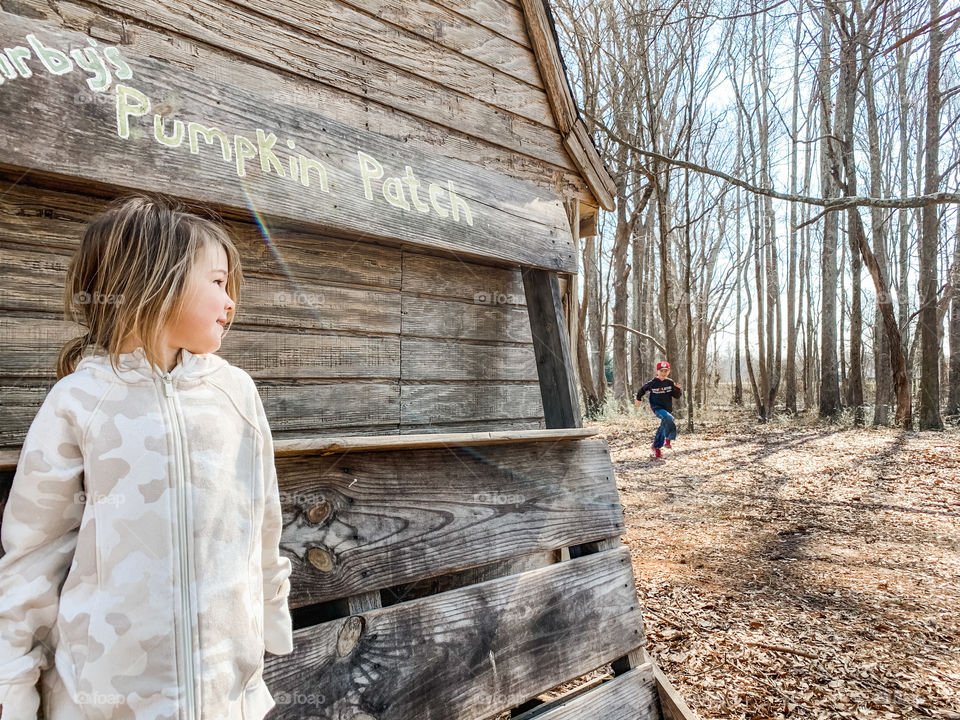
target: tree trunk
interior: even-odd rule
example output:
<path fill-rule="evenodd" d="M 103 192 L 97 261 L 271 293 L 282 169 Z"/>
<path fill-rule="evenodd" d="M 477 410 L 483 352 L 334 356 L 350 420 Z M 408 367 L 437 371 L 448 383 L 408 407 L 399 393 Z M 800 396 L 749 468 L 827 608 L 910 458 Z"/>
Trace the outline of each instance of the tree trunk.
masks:
<path fill-rule="evenodd" d="M 785 394 L 784 399 L 787 412 L 796 414 L 797 410 L 796 358 L 797 332 L 795 301 L 797 278 L 797 244 L 796 240 L 797 210 L 796 202 L 789 204 L 788 239 L 787 325 L 787 341 L 785 377 Z M 794 41 L 793 98 L 791 118 L 790 171 L 790 193 L 797 195 L 798 152 L 799 146 L 797 135 L 798 131 L 798 111 L 800 91 L 800 44 L 802 25 L 802 4 L 798 9 Z"/>
<path fill-rule="evenodd" d="M 628 279 L 630 269 L 626 261 L 631 233 L 631 229 L 626 217 L 626 211 L 622 193 L 618 193 L 617 223 L 615 233 L 613 252 L 613 326 L 612 330 L 613 344 L 612 360 L 613 364 L 613 392 L 615 404 L 626 404 L 629 386 L 627 362 L 626 333 L 623 328 L 627 325 Z"/>
<path fill-rule="evenodd" d="M 867 241 L 861 220 L 858 213 L 853 219 L 853 230 L 860 252 L 873 280 L 877 293 L 878 302 L 888 340 L 888 348 L 897 403 L 896 423 L 905 429 L 912 429 L 912 414 L 909 383 L 907 377 L 905 356 L 890 294 L 882 291 L 887 286 L 886 281 Z"/>
<path fill-rule="evenodd" d="M 838 285 L 837 246 L 838 216 L 836 212 L 828 212 L 823 219 L 823 236 L 821 258 L 821 305 L 820 390 L 819 413 L 821 417 L 832 418 L 838 414 L 841 406 L 838 373 L 837 348 L 837 289 Z M 820 98 L 821 136 L 820 173 L 823 198 L 831 198 L 837 196 L 833 174 L 835 154 L 831 138 L 831 86 L 832 80 L 830 40 L 833 14 L 829 5 L 825 5 L 821 14 L 820 60 L 818 70 L 818 78 Z"/>
<path fill-rule="evenodd" d="M 585 290 L 585 295 L 587 303 L 588 337 L 590 344 L 590 360 L 593 371 L 592 375 L 595 380 L 595 392 L 600 404 L 604 404 L 606 391 L 606 382 L 604 370 L 603 343 L 604 330 L 601 313 L 601 278 L 599 262 L 599 244 L 595 235 L 586 238 L 584 254 L 585 275 L 586 279 Z"/>
<path fill-rule="evenodd" d="M 960 213 L 957 213 L 957 223 L 955 233 L 955 240 L 953 261 L 951 271 L 951 301 L 949 335 L 950 356 L 948 390 L 947 415 L 955 416 L 960 415 Z"/>
<path fill-rule="evenodd" d="M 937 317 L 937 256 L 938 234 L 937 206 L 927 206 L 922 209 L 921 218 L 919 277 L 919 297 L 920 305 L 918 327 L 921 337 L 922 354 L 919 417 L 919 429 L 938 430 L 943 428 L 939 404 L 939 337 Z M 938 156 L 940 140 L 940 114 L 942 99 L 939 87 L 941 50 L 944 36 L 939 26 L 939 0 L 929 0 L 931 24 L 929 32 L 930 44 L 927 73 L 927 107 L 926 112 L 924 193 L 938 192 L 940 182 Z"/>
<path fill-rule="evenodd" d="M 854 158 L 853 136 L 854 112 L 857 90 L 857 45 L 860 38 L 850 30 L 839 33 L 841 39 L 839 84 L 837 96 L 837 118 L 836 131 L 841 135 L 841 163 L 845 184 L 844 193 L 849 196 L 857 195 L 857 179 Z M 863 405 L 862 339 L 861 280 L 861 261 L 853 226 L 855 222 L 859 222 L 859 209 L 854 207 L 847 210 L 847 224 L 851 277 L 851 293 L 849 339 L 850 357 L 847 390 L 847 403 L 854 410 L 854 426 L 862 426 L 864 418 Z"/>
<path fill-rule="evenodd" d="M 578 308 L 579 316 L 577 339 L 577 360 L 578 372 L 585 409 L 585 416 L 591 419 L 598 416 L 602 408 L 602 400 L 597 391 L 593 376 L 590 359 L 588 354 L 586 322 L 588 299 L 591 295 L 589 286 L 591 274 L 585 271 L 584 280 L 583 301 Z M 583 253 L 584 268 L 587 266 L 587 257 L 592 251 L 592 245 L 593 237 L 587 237 L 585 241 Z"/>
<path fill-rule="evenodd" d="M 663 325 L 665 341 L 669 361 L 676 371 L 675 376 L 680 376 L 678 365 L 678 346 L 675 320 L 672 316 L 674 302 L 670 272 L 669 234 L 670 222 L 667 202 L 669 187 L 668 169 L 661 166 L 656 168 L 657 187 L 655 191 L 657 198 L 659 239 L 658 243 L 660 291 L 658 304 Z"/>
<path fill-rule="evenodd" d="M 889 409 L 893 399 L 892 367 L 890 360 L 890 339 L 885 328 L 883 312 L 878 301 L 874 321 L 874 358 L 875 392 L 873 425 L 878 426 L 887 425 L 889 421 Z M 871 197 L 880 197 L 884 195 L 882 180 L 880 141 L 872 62 L 863 49 L 864 89 L 868 133 Z M 886 222 L 885 214 L 878 208 L 871 208 L 871 226 L 874 254 L 883 281 L 889 281 Z M 875 285 L 877 297 L 890 300 L 891 288 L 889 284 L 879 288 Z"/>
<path fill-rule="evenodd" d="M 906 196 L 909 191 L 908 182 L 909 146 L 908 142 L 909 114 L 911 98 L 907 90 L 907 72 L 909 43 L 897 47 L 897 73 L 899 104 L 900 190 L 901 196 Z M 909 344 L 909 287 L 908 283 L 909 261 L 909 210 L 903 209 L 898 212 L 898 265 L 899 269 L 898 284 L 898 322 L 903 344 L 903 351 L 907 352 Z"/>

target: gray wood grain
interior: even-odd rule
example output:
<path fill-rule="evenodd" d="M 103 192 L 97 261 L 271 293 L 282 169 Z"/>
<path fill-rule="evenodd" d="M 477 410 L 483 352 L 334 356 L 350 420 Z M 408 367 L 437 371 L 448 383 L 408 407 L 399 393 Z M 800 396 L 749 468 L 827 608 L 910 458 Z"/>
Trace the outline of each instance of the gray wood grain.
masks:
<path fill-rule="evenodd" d="M 559 199 L 539 189 L 432 153 L 411 150 L 384 137 L 353 128 L 315 112 L 279 107 L 261 85 L 232 86 L 185 72 L 169 64 L 125 50 L 125 58 L 136 74 L 127 84 L 145 94 L 153 109 L 164 110 L 167 134 L 174 132 L 174 122 L 195 122 L 254 140 L 256 126 L 275 134 L 277 166 L 251 158 L 241 180 L 235 167 L 205 145 L 193 155 L 184 144 L 171 149 L 153 139 L 153 124 L 134 117 L 127 139 L 118 136 L 114 108 L 106 103 L 76 103 L 73 99 L 87 91 L 82 77 L 75 72 L 57 77 L 40 70 L 31 77 L 5 82 L 0 88 L 0 119 L 8 129 L 0 139 L 4 163 L 56 175 L 142 189 L 165 188 L 166 192 L 235 208 L 258 206 L 264 215 L 312 223 L 350 235 L 377 236 L 471 255 L 574 271 L 576 265 L 572 242 Z M 439 207 L 450 214 L 449 180 L 463 203 L 470 207 L 472 226 L 467 224 L 464 208 L 459 221 L 441 216 L 426 203 L 424 213 L 395 207 L 380 196 L 380 180 L 371 181 L 371 200 L 366 200 L 360 177 L 358 149 L 379 160 L 386 177 L 403 175 L 405 166 L 412 166 L 424 192 L 429 182 L 441 189 Z M 32 31 L 49 45 L 83 42 L 83 36 L 5 14 L 0 38 L 5 44 Z M 286 175 L 288 159 L 314 154 L 328 170 L 329 192 L 321 192 L 316 176 L 308 189 Z M 73 105 L 68 133 L 61 126 L 63 114 L 55 110 Z M 296 151 L 287 151 L 286 142 L 294 143 Z"/>
<path fill-rule="evenodd" d="M 536 87 L 543 87 L 534 56 L 530 50 L 522 17 L 512 8 L 495 16 L 477 14 L 474 20 L 466 14 L 483 3 L 475 2 L 464 5 L 455 12 L 446 5 L 425 0 L 350 0 L 349 4 L 373 14 L 390 23 L 431 40 L 452 51 L 475 59 Z"/>
<path fill-rule="evenodd" d="M 581 720 L 586 717 L 592 720 L 661 720 L 656 683 L 651 665 L 647 664 L 569 698 L 562 697 L 515 717 L 515 720 Z"/>
<path fill-rule="evenodd" d="M 294 565 L 292 604 L 297 606 L 353 595 L 537 551 L 546 551 L 621 534 L 623 521 L 607 444 L 602 439 L 558 442 L 385 452 L 344 453 L 277 459 L 285 521 L 281 547 Z M 324 509 L 319 523 L 316 516 L 318 506 Z"/>
<path fill-rule="evenodd" d="M 335 0 L 312 0 L 305 2 L 294 0 L 258 0 L 245 4 L 249 9 L 268 18 L 308 29 L 311 36 L 319 38 L 342 51 L 348 48 L 371 61 L 371 73 L 378 75 L 381 67 L 396 68 L 430 85 L 438 84 L 456 93 L 466 94 L 486 104 L 528 119 L 552 129 L 556 129 L 548 99 L 542 88 L 515 78 L 497 68 L 450 49 L 407 29 L 384 22 L 375 16 L 357 10 L 349 4 Z M 505 57 L 526 60 L 527 75 L 536 74 L 536 59 L 515 44 L 500 44 Z M 482 37 L 466 42 L 475 47 L 497 37 L 481 26 L 472 24 L 472 30 Z M 438 36 L 443 32 L 443 27 L 431 27 Z M 422 17 L 420 29 L 430 27 Z"/>
<path fill-rule="evenodd" d="M 277 718 L 345 717 L 384 720 L 424 720 L 428 719 L 477 720 L 512 707 L 564 681 L 601 666 L 613 656 L 622 655 L 640 642 L 641 613 L 638 609 L 631 570 L 629 551 L 624 548 L 356 615 L 296 631 L 292 655 L 268 658 L 263 675 L 278 701 Z"/>

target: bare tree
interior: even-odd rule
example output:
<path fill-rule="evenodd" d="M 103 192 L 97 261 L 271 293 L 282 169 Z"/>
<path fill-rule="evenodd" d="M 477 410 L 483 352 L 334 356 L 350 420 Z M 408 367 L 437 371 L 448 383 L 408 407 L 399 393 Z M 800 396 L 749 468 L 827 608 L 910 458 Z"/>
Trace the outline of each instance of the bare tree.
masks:
<path fill-rule="evenodd" d="M 919 279 L 918 290 L 920 306 L 918 325 L 922 347 L 919 423 L 920 429 L 942 429 L 943 425 L 939 404 L 939 325 L 937 317 L 937 250 L 939 233 L 936 208 L 930 206 L 922 208 L 919 259 Z M 940 115 L 942 103 L 940 88 L 940 58 L 944 35 L 938 24 L 940 11 L 939 0 L 929 0 L 931 24 L 929 34 L 929 53 L 927 69 L 927 89 L 926 96 L 924 193 L 939 191 L 940 180 L 939 167 Z"/>

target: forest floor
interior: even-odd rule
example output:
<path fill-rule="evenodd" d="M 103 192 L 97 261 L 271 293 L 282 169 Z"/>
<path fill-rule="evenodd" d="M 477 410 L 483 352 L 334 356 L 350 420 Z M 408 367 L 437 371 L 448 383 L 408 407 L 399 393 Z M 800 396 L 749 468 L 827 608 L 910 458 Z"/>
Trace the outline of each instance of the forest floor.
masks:
<path fill-rule="evenodd" d="M 960 432 L 956 428 L 940 433 L 834 427 L 798 420 L 775 420 L 762 426 L 732 410 L 700 424 L 693 434 L 682 433 L 661 462 L 650 458 L 650 444 L 657 421 L 645 410 L 592 424 L 607 437 L 614 460 L 647 635 L 647 648 L 694 711 L 705 720 L 712 718 L 960 718 Z"/>

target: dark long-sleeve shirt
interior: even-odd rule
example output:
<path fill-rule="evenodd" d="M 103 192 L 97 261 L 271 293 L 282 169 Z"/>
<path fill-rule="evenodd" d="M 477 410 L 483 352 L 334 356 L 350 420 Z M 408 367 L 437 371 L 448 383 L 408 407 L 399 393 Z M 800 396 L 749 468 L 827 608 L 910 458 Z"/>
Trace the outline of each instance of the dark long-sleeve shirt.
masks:
<path fill-rule="evenodd" d="M 643 386 L 639 391 L 636 399 L 640 401 L 645 393 L 650 392 L 650 404 L 652 410 L 664 409 L 672 413 L 672 399 L 682 397 L 682 391 L 672 379 L 668 378 L 664 380 L 654 378 Z"/>

